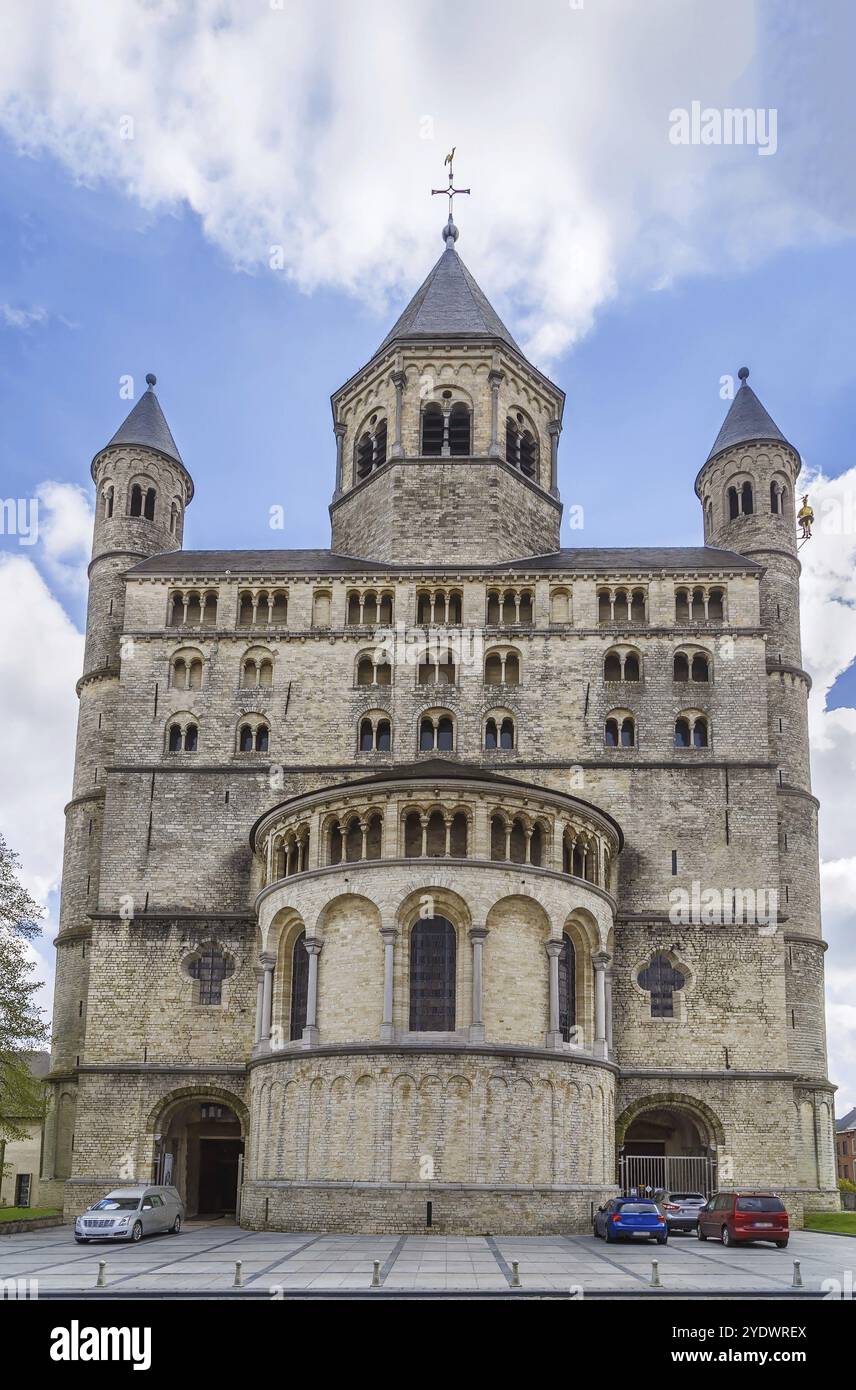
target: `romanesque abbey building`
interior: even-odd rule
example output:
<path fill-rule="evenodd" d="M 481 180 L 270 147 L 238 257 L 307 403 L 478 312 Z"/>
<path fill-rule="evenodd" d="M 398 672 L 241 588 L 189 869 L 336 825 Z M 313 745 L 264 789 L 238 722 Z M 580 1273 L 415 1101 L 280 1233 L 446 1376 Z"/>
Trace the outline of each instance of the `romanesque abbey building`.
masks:
<path fill-rule="evenodd" d="M 704 520 L 704 546 L 618 549 L 562 548 L 558 457 L 564 393 L 526 358 L 459 257 L 451 220 L 440 259 L 371 359 L 334 393 L 335 472 L 330 550 L 184 551 L 181 542 L 194 487 L 151 384 L 92 464 L 96 509 L 74 785 L 68 804 L 44 1190 L 74 1213 L 122 1180 L 174 1181 L 192 1214 L 236 1211 L 249 1228 L 520 1233 L 587 1230 L 593 1206 L 623 1185 L 774 1187 L 799 1221 L 803 1206 L 836 1206 L 831 1090 L 826 1074 L 817 828 L 810 782 L 794 501 L 801 461 L 744 378 L 694 483 Z"/>

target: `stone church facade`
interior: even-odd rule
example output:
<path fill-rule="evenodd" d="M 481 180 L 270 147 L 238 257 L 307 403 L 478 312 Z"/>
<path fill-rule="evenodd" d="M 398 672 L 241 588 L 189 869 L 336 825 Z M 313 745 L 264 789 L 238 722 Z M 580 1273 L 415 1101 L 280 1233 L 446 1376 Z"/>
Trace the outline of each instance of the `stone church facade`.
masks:
<path fill-rule="evenodd" d="M 67 820 L 43 1190 L 74 1213 L 120 1181 L 176 1181 L 192 1213 L 236 1210 L 249 1228 L 467 1232 L 557 1232 L 588 1229 L 593 1205 L 629 1183 L 775 1188 L 792 1210 L 836 1205 L 831 1086 L 826 1077 L 817 827 L 809 776 L 805 673 L 801 666 L 794 500 L 800 461 L 744 379 L 695 486 L 704 517 L 704 546 L 672 549 L 561 548 L 558 457 L 564 393 L 527 360 L 458 256 L 450 222 L 441 258 L 371 360 L 333 395 L 336 468 L 329 551 L 184 551 L 181 538 L 194 486 L 150 385 L 92 466 L 96 513 L 74 783 Z"/>

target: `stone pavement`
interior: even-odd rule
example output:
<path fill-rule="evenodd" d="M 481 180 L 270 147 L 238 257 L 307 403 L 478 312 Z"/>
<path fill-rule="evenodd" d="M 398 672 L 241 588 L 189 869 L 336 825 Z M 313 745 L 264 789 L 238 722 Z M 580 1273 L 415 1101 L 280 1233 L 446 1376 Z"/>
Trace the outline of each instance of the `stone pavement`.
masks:
<path fill-rule="evenodd" d="M 663 1289 L 677 1294 L 700 1291 L 712 1294 L 761 1292 L 786 1296 L 791 1289 L 794 1259 L 799 1259 L 805 1289 L 819 1291 L 823 1280 L 832 1277 L 853 1288 L 856 1241 L 812 1232 L 795 1232 L 786 1251 L 763 1245 L 726 1249 L 716 1242 L 699 1243 L 694 1236 L 673 1236 L 667 1246 L 606 1244 L 590 1235 L 538 1237 L 377 1236 L 243 1231 L 232 1223 L 187 1224 L 179 1236 L 151 1236 L 135 1246 L 109 1242 L 77 1246 L 69 1227 L 0 1238 L 0 1280 L 38 1280 L 37 1293 L 82 1293 L 95 1289 L 99 1261 L 106 1261 L 107 1292 L 155 1294 L 231 1291 L 237 1262 L 241 1260 L 244 1292 L 273 1297 L 279 1292 L 364 1292 L 371 1287 L 374 1261 L 380 1261 L 380 1280 L 385 1291 L 500 1292 L 513 1288 L 512 1262 L 518 1261 L 522 1290 L 644 1293 L 650 1288 L 651 1260 L 658 1260 Z"/>

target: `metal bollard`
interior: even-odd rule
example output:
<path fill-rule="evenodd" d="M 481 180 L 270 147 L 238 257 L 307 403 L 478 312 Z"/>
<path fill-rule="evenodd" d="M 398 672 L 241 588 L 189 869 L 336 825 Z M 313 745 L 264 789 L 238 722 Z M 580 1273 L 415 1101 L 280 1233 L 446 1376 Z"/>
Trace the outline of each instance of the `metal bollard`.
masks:
<path fill-rule="evenodd" d="M 797 1288 L 803 1288 L 803 1283 L 801 1273 L 800 1262 L 799 1260 L 793 1260 L 793 1276 L 792 1287 Z"/>
<path fill-rule="evenodd" d="M 378 1259 L 373 1262 L 372 1287 L 379 1287 L 381 1284 L 380 1271 L 381 1273 L 381 1263 Z"/>
<path fill-rule="evenodd" d="M 98 1267 L 98 1273 L 96 1283 L 96 1287 L 106 1287 L 106 1262 L 100 1261 Z"/>
<path fill-rule="evenodd" d="M 512 1274 L 511 1287 L 521 1287 L 521 1281 L 518 1261 L 511 1261 Z"/>
<path fill-rule="evenodd" d="M 650 1286 L 653 1287 L 662 1287 L 659 1272 L 659 1261 L 653 1258 L 652 1263 Z"/>
<path fill-rule="evenodd" d="M 239 1288 L 243 1286 L 242 1269 L 242 1261 L 239 1260 L 235 1262 L 235 1272 L 233 1284 L 233 1288 Z"/>

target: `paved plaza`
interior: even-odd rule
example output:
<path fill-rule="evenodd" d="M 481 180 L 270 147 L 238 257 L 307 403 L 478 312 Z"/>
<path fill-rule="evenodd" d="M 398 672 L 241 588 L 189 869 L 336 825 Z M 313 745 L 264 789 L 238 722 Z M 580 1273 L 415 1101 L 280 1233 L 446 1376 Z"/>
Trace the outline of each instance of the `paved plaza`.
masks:
<path fill-rule="evenodd" d="M 522 1292 L 645 1295 L 650 1289 L 653 1259 L 658 1261 L 663 1293 L 758 1294 L 786 1297 L 793 1291 L 794 1260 L 799 1260 L 803 1288 L 818 1293 L 827 1279 L 839 1280 L 846 1291 L 856 1262 L 856 1240 L 809 1232 L 795 1232 L 786 1251 L 768 1245 L 726 1249 L 716 1242 L 701 1243 L 693 1236 L 674 1236 L 667 1246 L 606 1244 L 590 1235 L 537 1237 L 491 1237 L 391 1236 L 250 1232 L 222 1221 L 189 1223 L 180 1234 L 151 1237 L 137 1245 L 106 1243 L 77 1246 L 69 1226 L 0 1238 L 0 1281 L 37 1281 L 28 1296 L 95 1293 L 99 1262 L 106 1261 L 106 1294 L 165 1296 L 190 1293 L 264 1297 L 379 1293 L 372 1286 L 375 1260 L 380 1263 L 380 1297 L 393 1293 L 517 1293 L 513 1265 L 517 1261 Z M 233 1290 L 236 1261 L 241 1261 L 241 1290 Z M 17 1283 L 18 1297 L 24 1296 L 24 1285 Z"/>

